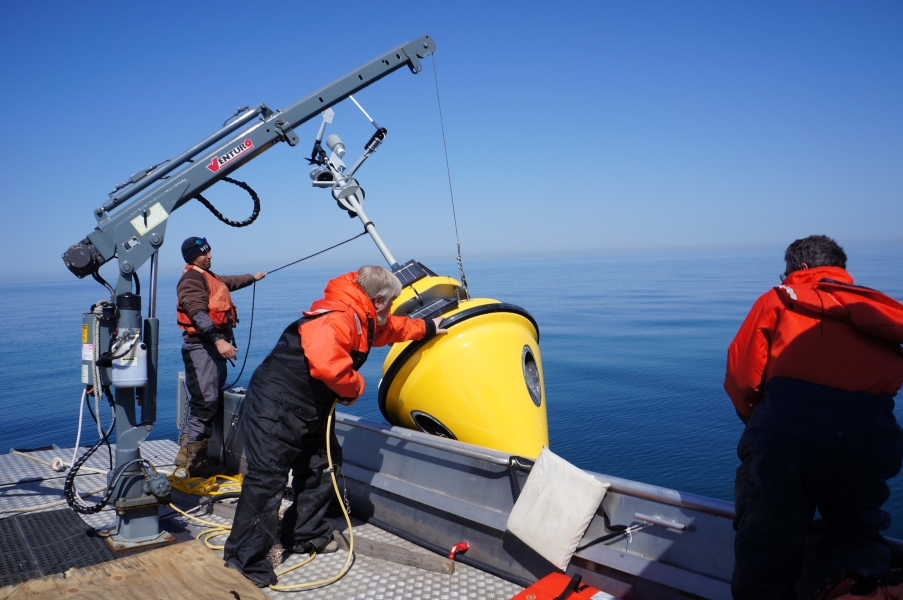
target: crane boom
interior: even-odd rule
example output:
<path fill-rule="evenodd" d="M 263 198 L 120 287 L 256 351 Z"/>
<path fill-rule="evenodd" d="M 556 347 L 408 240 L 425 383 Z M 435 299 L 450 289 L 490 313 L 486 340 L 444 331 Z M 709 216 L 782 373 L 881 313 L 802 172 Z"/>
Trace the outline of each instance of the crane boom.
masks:
<path fill-rule="evenodd" d="M 428 35 L 414 41 L 398 46 L 280 111 L 274 111 L 262 104 L 175 158 L 148 172 L 141 171 L 132 176 L 131 185 L 111 194 L 110 200 L 93 212 L 98 225 L 85 239 L 69 248 L 62 256 L 67 266 L 79 278 L 96 273 L 100 266 L 115 257 L 119 260 L 119 279 L 115 287 L 117 295 L 131 291 L 132 275 L 163 245 L 166 222 L 172 212 L 241 166 L 280 142 L 294 146 L 298 140 L 294 129 L 344 99 L 406 65 L 416 74 L 422 67 L 420 60 L 435 51 L 435 43 Z M 161 178 L 177 170 L 176 174 L 166 179 Z M 257 116 L 257 122 L 244 128 Z"/>

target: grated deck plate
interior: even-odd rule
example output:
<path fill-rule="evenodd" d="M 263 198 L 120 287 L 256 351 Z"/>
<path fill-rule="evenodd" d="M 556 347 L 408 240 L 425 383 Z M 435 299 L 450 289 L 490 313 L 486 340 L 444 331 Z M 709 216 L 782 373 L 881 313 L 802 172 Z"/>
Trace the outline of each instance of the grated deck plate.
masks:
<path fill-rule="evenodd" d="M 455 564 L 455 573 L 448 575 L 356 554 L 350 570 L 343 579 L 331 585 L 308 590 L 282 592 L 266 588 L 262 591 L 271 598 L 283 600 L 306 599 L 354 600 L 374 599 L 387 600 L 412 599 L 507 600 L 521 591 L 522 587 L 461 563 Z M 347 558 L 347 552 L 340 550 L 334 553 L 317 556 L 312 562 L 279 578 L 278 586 L 289 586 L 327 579 L 340 572 Z M 355 536 L 400 547 L 413 552 L 427 554 L 431 552 L 375 526 L 352 518 Z M 281 556 L 284 562 L 275 567 L 277 572 L 305 560 L 307 554 L 290 554 Z M 347 540 L 347 526 L 342 518 L 328 519 L 338 531 L 343 531 Z M 205 518 L 218 523 L 229 524 L 230 520 L 208 514 Z M 221 545 L 225 540 L 225 535 L 213 541 Z"/>
<path fill-rule="evenodd" d="M 0 521 L 0 546 L 5 551 L 0 554 L 0 587 L 29 580 L 33 578 L 64 572 L 69 569 L 88 566 L 114 559 L 115 555 L 101 539 L 87 536 L 88 526 L 72 511 L 68 509 L 14 516 Z"/>

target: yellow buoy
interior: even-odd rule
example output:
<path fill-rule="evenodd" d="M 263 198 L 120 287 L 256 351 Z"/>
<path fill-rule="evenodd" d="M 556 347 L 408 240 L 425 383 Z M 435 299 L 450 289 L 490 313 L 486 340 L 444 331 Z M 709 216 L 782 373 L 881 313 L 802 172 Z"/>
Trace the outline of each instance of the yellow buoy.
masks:
<path fill-rule="evenodd" d="M 393 306 L 393 314 L 431 317 L 438 310 L 449 333 L 427 340 L 394 344 L 385 361 L 379 391 L 379 405 L 384 417 L 392 424 L 495 449 L 515 455 L 536 458 L 543 446 L 548 447 L 548 427 L 541 358 L 538 345 L 539 331 L 535 321 L 527 311 L 517 306 L 486 298 L 458 300 L 463 293 L 459 282 L 449 277 L 429 276 L 405 287 Z"/>

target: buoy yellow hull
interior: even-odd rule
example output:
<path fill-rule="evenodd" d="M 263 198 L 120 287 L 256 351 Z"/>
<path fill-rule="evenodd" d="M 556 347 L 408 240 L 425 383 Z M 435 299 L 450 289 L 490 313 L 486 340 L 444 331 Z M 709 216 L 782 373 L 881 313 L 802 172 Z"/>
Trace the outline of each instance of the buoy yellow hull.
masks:
<path fill-rule="evenodd" d="M 525 457 L 536 458 L 543 446 L 548 447 L 548 427 L 537 326 L 529 313 L 519 307 L 489 299 L 474 299 L 460 302 L 457 308 L 442 315 L 448 333 L 424 342 L 408 342 L 394 345 L 385 361 L 379 395 L 379 404 L 384 417 L 392 424 L 440 435 Z M 458 283 L 448 278 L 433 277 L 415 284 L 420 295 L 433 286 L 444 286 Z M 410 299 L 406 288 L 396 306 Z"/>

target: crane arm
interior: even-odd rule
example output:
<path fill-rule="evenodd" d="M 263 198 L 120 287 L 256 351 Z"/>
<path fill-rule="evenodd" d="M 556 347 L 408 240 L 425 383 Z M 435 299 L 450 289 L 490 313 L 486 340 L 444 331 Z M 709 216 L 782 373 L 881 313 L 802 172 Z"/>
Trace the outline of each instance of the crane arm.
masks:
<path fill-rule="evenodd" d="M 79 278 L 95 274 L 102 265 L 116 257 L 119 263 L 119 278 L 116 285 L 116 295 L 130 292 L 133 274 L 163 245 L 167 220 L 172 212 L 241 166 L 280 142 L 294 146 L 299 141 L 294 129 L 344 99 L 404 66 L 417 74 L 422 68 L 420 60 L 435 51 L 435 43 L 428 35 L 389 51 L 280 111 L 274 111 L 262 104 L 174 158 L 146 171 L 139 171 L 122 187 L 111 193 L 109 201 L 93 212 L 98 225 L 85 239 L 69 248 L 62 256 L 67 268 Z"/>

